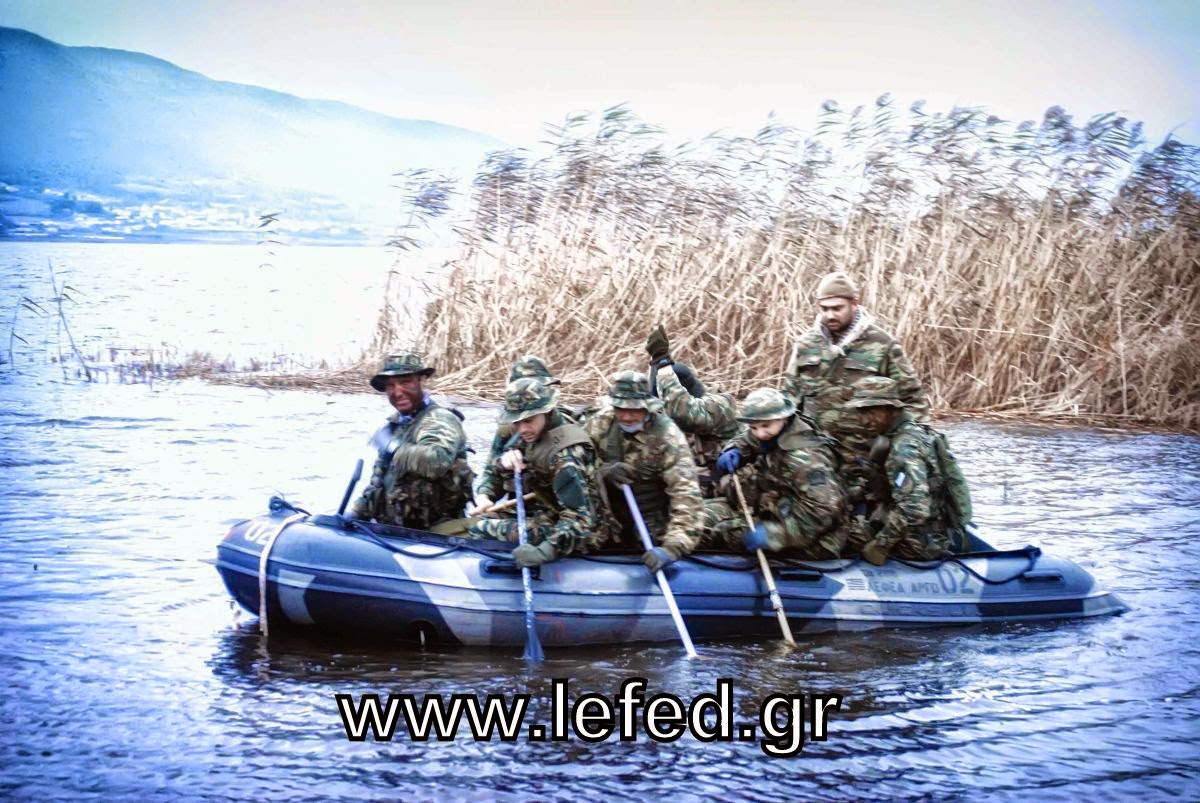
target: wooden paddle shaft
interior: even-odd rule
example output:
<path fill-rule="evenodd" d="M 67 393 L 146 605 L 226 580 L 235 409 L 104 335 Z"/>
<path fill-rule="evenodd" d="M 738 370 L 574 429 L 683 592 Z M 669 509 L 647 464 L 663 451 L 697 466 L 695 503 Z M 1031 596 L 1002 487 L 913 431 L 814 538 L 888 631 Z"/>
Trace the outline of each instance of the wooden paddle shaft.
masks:
<path fill-rule="evenodd" d="M 763 550 L 759 548 L 756 552 L 761 570 L 767 585 L 770 599 L 777 616 L 785 642 L 791 645 L 795 645 L 795 641 L 775 583 L 774 578 Z M 743 514 L 750 529 L 755 528 L 755 523 L 743 493 L 740 481 L 736 474 L 731 474 L 735 489 Z"/>

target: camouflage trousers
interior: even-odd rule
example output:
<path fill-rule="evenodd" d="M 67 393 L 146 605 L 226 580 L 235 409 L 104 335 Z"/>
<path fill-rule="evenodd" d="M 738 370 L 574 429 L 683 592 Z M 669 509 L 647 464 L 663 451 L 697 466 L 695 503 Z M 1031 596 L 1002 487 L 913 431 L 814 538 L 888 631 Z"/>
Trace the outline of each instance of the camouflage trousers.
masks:
<path fill-rule="evenodd" d="M 952 538 L 950 533 L 943 529 L 932 528 L 921 531 L 907 532 L 889 548 L 889 557 L 918 561 L 935 560 L 951 553 Z M 866 518 L 856 516 L 851 518 L 851 525 L 848 529 L 850 534 L 845 544 L 845 555 L 858 555 L 866 544 L 874 539 L 874 532 Z"/>
<path fill-rule="evenodd" d="M 755 512 L 756 523 L 762 523 L 767 532 L 768 544 L 765 550 L 773 552 L 788 550 L 803 559 L 816 560 L 830 559 L 839 557 L 850 532 L 844 526 L 837 526 L 825 532 L 816 534 L 804 532 L 798 520 L 788 517 L 780 518 L 769 512 Z M 744 516 L 723 499 L 705 499 L 704 504 L 704 548 L 741 552 L 745 549 L 742 539 L 749 527 Z"/>
<path fill-rule="evenodd" d="M 498 514 L 493 516 L 474 518 L 468 526 L 464 537 L 478 539 L 491 539 L 519 543 L 519 530 L 516 516 Z M 538 545 L 551 536 L 558 517 L 551 511 L 543 510 L 527 514 L 526 520 L 526 530 L 529 544 Z"/>

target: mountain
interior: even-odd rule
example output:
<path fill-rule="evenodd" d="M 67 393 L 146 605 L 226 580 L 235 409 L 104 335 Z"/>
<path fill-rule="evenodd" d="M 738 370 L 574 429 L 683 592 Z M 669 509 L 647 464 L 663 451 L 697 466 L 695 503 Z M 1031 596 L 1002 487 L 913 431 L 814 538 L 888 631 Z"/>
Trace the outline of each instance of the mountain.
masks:
<path fill-rule="evenodd" d="M 317 239 L 324 235 L 368 241 L 385 234 L 402 204 L 391 175 L 405 169 L 428 168 L 468 179 L 486 152 L 505 144 L 482 133 L 429 121 L 394 118 L 338 102 L 306 99 L 254 86 L 217 81 L 146 54 L 102 48 L 62 46 L 27 31 L 0 27 L 0 183 L 0 236 L 68 236 L 82 221 L 86 230 L 107 216 L 120 222 L 116 236 L 165 238 L 163 228 L 199 235 L 208 229 L 232 239 L 260 214 L 280 212 L 279 225 Z"/>

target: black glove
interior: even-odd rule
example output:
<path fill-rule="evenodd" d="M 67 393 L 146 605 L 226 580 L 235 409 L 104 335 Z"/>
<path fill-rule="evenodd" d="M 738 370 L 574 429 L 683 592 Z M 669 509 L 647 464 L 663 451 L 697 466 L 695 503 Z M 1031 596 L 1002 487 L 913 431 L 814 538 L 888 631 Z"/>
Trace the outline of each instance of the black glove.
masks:
<path fill-rule="evenodd" d="M 628 464 L 623 462 L 619 462 L 603 466 L 600 470 L 601 477 L 604 482 L 613 486 L 626 485 L 631 484 L 634 480 L 634 469 Z"/>
<path fill-rule="evenodd" d="M 669 339 L 666 334 L 664 327 L 660 324 L 649 334 L 646 344 L 646 349 L 653 363 L 657 366 L 661 364 L 669 364 L 671 360 Z"/>
<path fill-rule="evenodd" d="M 672 368 L 679 380 L 681 385 L 695 398 L 700 398 L 704 396 L 705 392 L 705 388 L 703 384 L 696 376 L 693 370 L 685 364 L 680 362 L 674 362 Z"/>

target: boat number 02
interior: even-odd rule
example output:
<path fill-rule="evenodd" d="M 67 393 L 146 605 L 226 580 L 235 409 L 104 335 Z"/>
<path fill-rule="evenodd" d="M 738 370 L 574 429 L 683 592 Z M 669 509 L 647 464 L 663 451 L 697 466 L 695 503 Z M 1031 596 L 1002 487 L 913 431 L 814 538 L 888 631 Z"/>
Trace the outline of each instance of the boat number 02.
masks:
<path fill-rule="evenodd" d="M 966 571 L 954 564 L 943 564 L 937 568 L 936 573 L 941 589 L 947 594 L 976 594 L 978 589 L 972 584 L 970 575 Z"/>
<path fill-rule="evenodd" d="M 269 539 L 271 532 L 279 525 L 275 522 L 267 521 L 255 521 L 248 526 L 243 533 L 243 538 L 250 543 L 262 545 Z"/>

